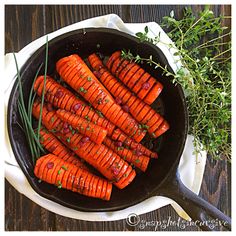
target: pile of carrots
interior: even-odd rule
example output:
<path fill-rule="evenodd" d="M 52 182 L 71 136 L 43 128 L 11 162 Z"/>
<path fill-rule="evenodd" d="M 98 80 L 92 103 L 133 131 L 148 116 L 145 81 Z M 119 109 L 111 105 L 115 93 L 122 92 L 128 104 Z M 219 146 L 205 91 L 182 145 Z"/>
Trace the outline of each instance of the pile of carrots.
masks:
<path fill-rule="evenodd" d="M 150 106 L 160 94 L 163 88 L 162 84 L 145 71 L 138 64 L 122 59 L 120 51 L 115 51 L 105 63 L 94 53 L 88 57 L 89 67 L 78 55 L 74 54 L 60 59 L 56 64 L 56 69 L 61 78 L 71 89 L 65 87 L 49 76 L 44 80 L 44 76 L 39 76 L 34 83 L 34 90 L 38 96 L 33 105 L 32 111 L 34 118 L 39 119 L 41 113 L 43 126 L 40 131 L 40 144 L 50 153 L 37 159 L 34 171 L 35 175 L 41 180 L 55 185 L 59 188 L 64 188 L 88 196 L 106 200 L 110 199 L 113 185 L 121 189 L 129 185 L 134 179 L 136 175 L 135 167 L 145 173 L 151 158 L 157 158 L 158 154 L 150 150 L 140 143 L 147 133 L 156 139 L 170 128 L 168 122 Z M 42 109 L 40 98 L 44 92 L 44 103 Z M 98 177 L 95 173 L 94 168 L 101 173 L 102 177 Z"/>

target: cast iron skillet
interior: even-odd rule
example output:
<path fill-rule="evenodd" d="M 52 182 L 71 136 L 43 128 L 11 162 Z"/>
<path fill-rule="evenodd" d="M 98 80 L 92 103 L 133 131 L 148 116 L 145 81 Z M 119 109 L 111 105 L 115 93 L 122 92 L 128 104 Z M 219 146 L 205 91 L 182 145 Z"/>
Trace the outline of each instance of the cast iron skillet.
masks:
<path fill-rule="evenodd" d="M 29 149 L 24 138 L 24 134 L 17 124 L 19 121 L 19 115 L 17 111 L 17 102 L 19 95 L 17 89 L 16 82 L 13 88 L 11 94 L 8 107 L 8 129 L 10 140 L 15 157 L 32 187 L 39 194 L 44 197 L 67 207 L 82 211 L 95 212 L 120 210 L 138 203 L 152 196 L 160 195 L 169 197 L 173 199 L 183 207 L 193 220 L 204 221 L 206 215 L 210 216 L 214 219 L 222 220 L 227 222 L 227 228 L 230 229 L 231 219 L 189 190 L 183 185 L 179 177 L 178 168 L 179 161 L 185 144 L 188 128 L 188 116 L 183 92 L 180 86 L 174 86 L 170 79 L 163 76 L 161 72 L 152 68 L 153 67 L 142 65 L 146 70 L 157 78 L 164 85 L 164 89 L 160 96 L 154 104 L 153 107 L 163 114 L 166 119 L 170 124 L 170 130 L 155 141 L 151 143 L 150 139 L 145 141 L 147 145 L 153 145 L 153 149 L 159 153 L 159 160 L 152 160 L 145 174 L 139 174 L 131 184 L 123 190 L 119 190 L 114 186 L 110 202 L 104 201 L 87 197 L 62 189 L 57 188 L 44 182 L 40 183 L 33 173 L 33 167 Z M 163 66 L 168 65 L 166 58 L 159 49 L 148 43 L 141 43 L 136 38 L 121 32 L 115 30 L 104 28 L 87 28 L 70 32 L 53 39 L 49 43 L 48 75 L 55 75 L 55 65 L 57 60 L 73 53 L 78 53 L 81 57 L 85 58 L 90 54 L 94 52 L 98 52 L 104 55 L 109 55 L 116 50 L 123 49 L 129 49 L 132 53 L 147 57 L 152 54 L 154 60 L 160 62 Z M 34 53 L 21 69 L 23 88 L 26 100 L 30 90 L 34 76 L 38 67 L 45 59 L 45 45 Z M 206 225 L 202 225 L 202 229 L 210 229 Z"/>

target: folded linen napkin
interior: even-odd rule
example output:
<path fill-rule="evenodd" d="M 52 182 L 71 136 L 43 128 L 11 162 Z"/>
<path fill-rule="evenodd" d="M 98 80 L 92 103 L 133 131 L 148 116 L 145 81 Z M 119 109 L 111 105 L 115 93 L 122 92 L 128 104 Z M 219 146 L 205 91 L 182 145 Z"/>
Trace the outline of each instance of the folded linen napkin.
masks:
<path fill-rule="evenodd" d="M 180 206 L 172 200 L 168 198 L 159 196 L 152 197 L 134 206 L 119 211 L 107 212 L 81 212 L 63 206 L 50 200 L 44 198 L 35 192 L 30 185 L 16 161 L 10 145 L 7 129 L 7 106 L 10 93 L 16 77 L 16 71 L 12 52 L 5 55 L 5 70 L 4 91 L 4 95 L 5 107 L 4 111 L 5 133 L 4 147 L 5 167 L 5 176 L 12 186 L 27 197 L 42 207 L 46 208 L 48 210 L 61 215 L 72 218 L 90 221 L 109 221 L 123 219 L 127 218 L 129 214 L 134 213 L 138 215 L 146 213 L 157 209 L 169 204 L 173 206 L 177 213 L 186 220 L 190 219 Z M 149 27 L 150 38 L 160 34 L 161 40 L 168 44 L 173 43 L 170 39 L 158 24 L 154 22 L 128 24 L 123 22 L 120 17 L 114 14 L 110 14 L 89 19 L 67 26 L 49 34 L 47 39 L 49 40 L 57 36 L 70 31 L 82 28 L 93 27 L 104 27 L 116 29 L 132 35 L 143 30 L 145 26 Z M 206 159 L 206 153 L 202 151 L 201 156 L 197 161 L 195 154 L 193 155 L 194 148 L 193 143 L 193 137 L 188 135 L 184 151 L 179 164 L 180 177 L 184 184 L 195 193 L 199 193 L 205 167 Z M 26 46 L 16 54 L 18 62 L 20 68 L 26 61 L 38 48 L 44 44 L 46 40 L 46 35 L 36 40 Z M 171 67 L 175 71 L 182 65 L 176 62 L 176 58 L 174 55 L 175 49 L 170 49 L 163 44 L 156 44 L 163 52 L 168 60 Z"/>

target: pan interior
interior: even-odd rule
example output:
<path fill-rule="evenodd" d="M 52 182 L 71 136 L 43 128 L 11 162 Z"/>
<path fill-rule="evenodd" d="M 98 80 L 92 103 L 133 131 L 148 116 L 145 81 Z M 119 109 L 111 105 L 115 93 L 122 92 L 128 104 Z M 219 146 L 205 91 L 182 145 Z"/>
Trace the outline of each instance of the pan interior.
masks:
<path fill-rule="evenodd" d="M 162 71 L 146 65 L 141 66 L 163 84 L 164 88 L 160 96 L 154 103 L 152 107 L 161 113 L 170 124 L 170 130 L 155 141 L 149 138 L 144 139 L 144 143 L 159 153 L 159 160 L 152 160 L 146 172 L 138 174 L 134 181 L 130 185 L 121 191 L 114 186 L 111 199 L 109 202 L 86 197 L 63 189 L 59 189 L 53 186 L 43 182 L 39 183 L 37 178 L 33 175 L 33 167 L 29 149 L 23 132 L 17 124 L 20 120 L 17 110 L 17 102 L 19 95 L 16 84 L 13 87 L 8 107 L 8 128 L 11 145 L 17 161 L 22 169 L 33 189 L 41 195 L 68 207 L 83 211 L 106 211 L 122 209 L 140 202 L 147 198 L 156 191 L 173 166 L 176 167 L 184 146 L 186 134 L 186 108 L 181 88 L 178 86 L 174 86 L 170 79 L 162 75 Z M 99 29 L 90 28 L 91 29 L 73 31 L 58 37 L 49 42 L 48 74 L 54 76 L 56 61 L 62 57 L 76 53 L 85 58 L 92 53 L 98 52 L 105 56 L 107 56 L 117 50 L 124 49 L 128 50 L 143 57 L 148 57 L 152 54 L 154 60 L 160 62 L 163 66 L 167 65 L 167 61 L 162 52 L 152 45 L 148 43 L 141 43 L 133 37 L 115 30 L 99 28 Z M 38 67 L 45 59 L 45 48 L 43 47 L 34 53 L 21 70 L 23 89 L 26 101 L 36 72 Z M 44 73 L 42 68 L 41 74 Z"/>

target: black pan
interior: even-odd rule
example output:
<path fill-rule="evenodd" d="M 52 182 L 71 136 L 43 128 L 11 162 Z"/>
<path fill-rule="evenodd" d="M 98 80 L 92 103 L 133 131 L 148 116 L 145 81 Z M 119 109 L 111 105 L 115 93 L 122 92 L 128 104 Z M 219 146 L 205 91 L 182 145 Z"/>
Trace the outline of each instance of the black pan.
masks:
<path fill-rule="evenodd" d="M 120 210 L 139 203 L 152 196 L 159 195 L 170 197 L 183 207 L 193 220 L 197 220 L 204 221 L 207 214 L 215 219 L 226 221 L 228 230 L 230 228 L 231 220 L 217 209 L 186 188 L 182 183 L 179 177 L 178 168 L 179 161 L 184 147 L 188 130 L 188 117 L 184 95 L 180 86 L 176 86 L 171 82 L 170 78 L 163 76 L 160 70 L 156 70 L 149 66 L 143 65 L 144 68 L 155 77 L 164 85 L 164 89 L 158 99 L 154 102 L 153 107 L 164 116 L 170 124 L 170 130 L 154 141 L 150 139 L 144 140 L 145 144 L 159 153 L 159 159 L 151 162 L 145 174 L 139 174 L 131 184 L 123 190 L 119 190 L 114 186 L 110 202 L 104 201 L 83 196 L 63 189 L 59 189 L 47 183 L 39 183 L 37 178 L 33 175 L 33 166 L 30 153 L 24 134 L 17 124 L 19 121 L 19 115 L 17 111 L 17 102 L 19 95 L 15 84 L 12 90 L 8 107 L 8 129 L 10 140 L 15 157 L 33 189 L 42 196 L 65 206 L 81 211 L 95 212 Z M 132 53 L 141 55 L 143 57 L 148 57 L 152 54 L 154 60 L 160 62 L 163 66 L 168 65 L 167 59 L 159 49 L 148 43 L 141 43 L 136 38 L 121 32 L 115 30 L 104 28 L 89 28 L 70 32 L 53 39 L 49 43 L 48 75 L 56 76 L 55 71 L 55 67 L 56 61 L 62 57 L 67 56 L 73 53 L 78 53 L 81 57 L 85 58 L 90 54 L 94 52 L 98 52 L 105 56 L 119 49 L 129 49 Z M 21 69 L 23 88 L 26 100 L 30 90 L 34 76 L 39 66 L 45 59 L 45 45 L 34 53 Z M 209 228 L 203 225 L 203 229 Z"/>

